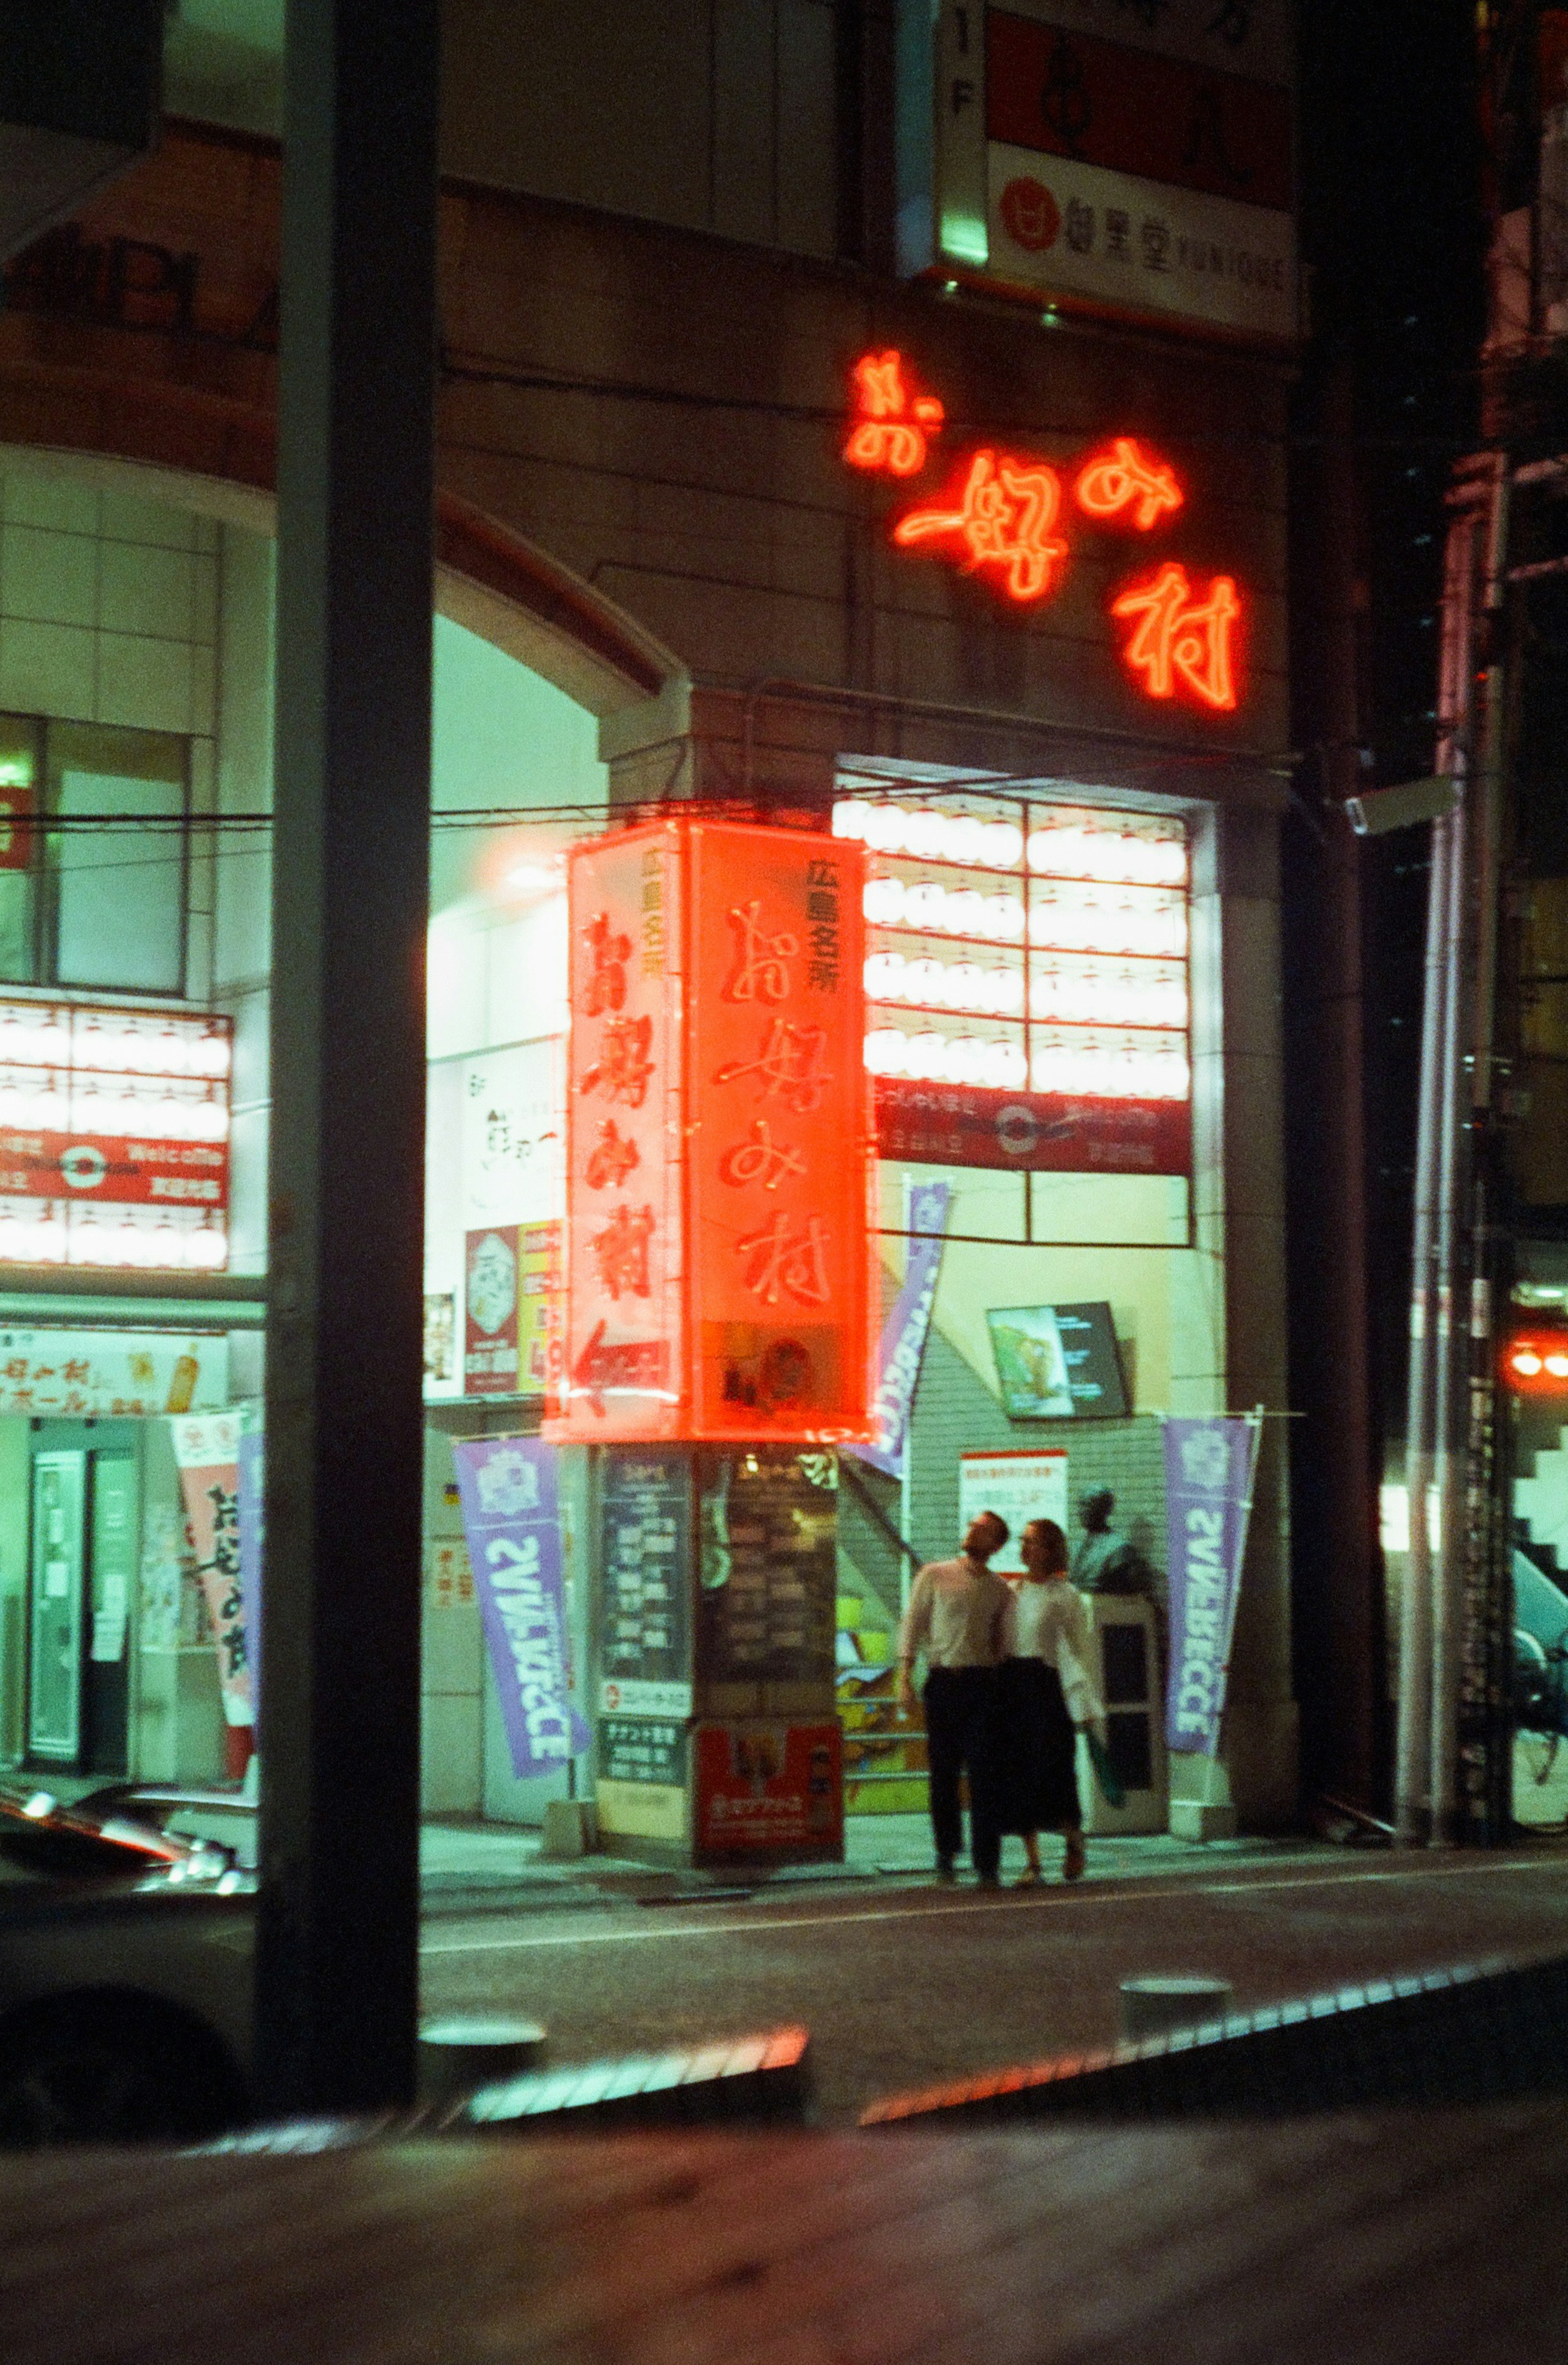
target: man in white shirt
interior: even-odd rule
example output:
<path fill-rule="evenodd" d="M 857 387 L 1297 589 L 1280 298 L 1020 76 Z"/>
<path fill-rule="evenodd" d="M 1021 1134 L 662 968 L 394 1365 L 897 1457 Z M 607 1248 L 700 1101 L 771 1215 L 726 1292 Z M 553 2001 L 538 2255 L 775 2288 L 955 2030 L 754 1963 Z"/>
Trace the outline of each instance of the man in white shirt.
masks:
<path fill-rule="evenodd" d="M 924 1565 L 916 1576 L 900 1635 L 899 1697 L 902 1705 L 913 1707 L 913 1664 L 917 1653 L 924 1652 L 928 1671 L 923 1692 L 926 1723 L 930 1805 L 939 1882 L 951 1883 L 962 1835 L 959 1777 L 968 1769 L 970 1798 L 971 1855 L 980 1886 L 998 1886 L 1000 1855 L 996 1797 L 996 1669 L 1012 1647 L 1013 1595 L 1007 1584 L 989 1568 L 990 1559 L 1008 1541 L 1009 1528 L 997 1513 L 986 1510 L 970 1524 L 960 1558 Z"/>

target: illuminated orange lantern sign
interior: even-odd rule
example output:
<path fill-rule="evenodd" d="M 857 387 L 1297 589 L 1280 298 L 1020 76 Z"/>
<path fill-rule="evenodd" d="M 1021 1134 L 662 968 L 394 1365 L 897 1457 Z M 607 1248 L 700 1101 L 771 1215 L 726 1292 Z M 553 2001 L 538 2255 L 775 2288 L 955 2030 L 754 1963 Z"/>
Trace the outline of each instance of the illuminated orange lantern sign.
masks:
<path fill-rule="evenodd" d="M 544 1432 L 560 1441 L 695 1440 L 828 1440 L 868 1437 L 876 1301 L 870 1207 L 872 1124 L 864 1059 L 864 848 L 837 838 L 747 824 L 680 819 L 617 834 L 576 850 L 569 869 L 572 1021 L 568 1066 L 566 1308 L 562 1403 Z"/>

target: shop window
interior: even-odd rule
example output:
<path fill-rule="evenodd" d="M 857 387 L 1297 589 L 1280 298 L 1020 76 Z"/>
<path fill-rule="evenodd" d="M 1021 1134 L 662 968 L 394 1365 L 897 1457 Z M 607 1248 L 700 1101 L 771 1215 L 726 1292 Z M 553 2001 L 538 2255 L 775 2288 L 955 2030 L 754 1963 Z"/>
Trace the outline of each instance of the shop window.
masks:
<path fill-rule="evenodd" d="M 0 715 L 0 981 L 173 995 L 185 991 L 189 788 L 188 742 L 173 734 Z"/>

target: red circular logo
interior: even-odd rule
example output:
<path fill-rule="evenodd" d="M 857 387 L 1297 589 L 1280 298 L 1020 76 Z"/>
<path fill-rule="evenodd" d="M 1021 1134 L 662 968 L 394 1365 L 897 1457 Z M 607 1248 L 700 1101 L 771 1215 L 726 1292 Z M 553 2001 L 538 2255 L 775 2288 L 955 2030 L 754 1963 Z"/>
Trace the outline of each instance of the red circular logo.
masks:
<path fill-rule="evenodd" d="M 1047 251 L 1058 235 L 1061 220 L 1058 206 L 1047 186 L 1031 176 L 1019 176 L 1007 183 L 999 199 L 1002 222 L 1014 242 L 1028 252 Z"/>

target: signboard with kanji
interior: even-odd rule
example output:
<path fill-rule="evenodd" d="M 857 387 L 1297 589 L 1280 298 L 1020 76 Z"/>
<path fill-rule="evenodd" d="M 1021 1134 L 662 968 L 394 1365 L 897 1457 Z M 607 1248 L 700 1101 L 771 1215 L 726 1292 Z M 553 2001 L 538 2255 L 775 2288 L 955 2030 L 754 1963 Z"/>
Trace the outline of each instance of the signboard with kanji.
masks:
<path fill-rule="evenodd" d="M 976 275 L 1079 307 L 1261 339 L 1291 341 L 1299 333 L 1293 159 L 1294 50 L 1288 0 L 941 0 L 935 38 L 935 103 L 929 228 L 905 253 L 910 267 Z M 925 207 L 905 201 L 905 234 Z"/>
<path fill-rule="evenodd" d="M 568 1061 L 566 1296 L 561 1413 L 546 1432 L 563 1440 L 776 1439 L 804 1442 L 866 1436 L 875 1311 L 870 1226 L 871 1122 L 864 1060 L 864 849 L 815 833 L 682 819 L 601 839 L 577 851 L 570 869 L 572 1029 Z"/>

